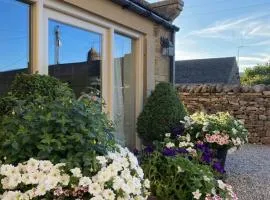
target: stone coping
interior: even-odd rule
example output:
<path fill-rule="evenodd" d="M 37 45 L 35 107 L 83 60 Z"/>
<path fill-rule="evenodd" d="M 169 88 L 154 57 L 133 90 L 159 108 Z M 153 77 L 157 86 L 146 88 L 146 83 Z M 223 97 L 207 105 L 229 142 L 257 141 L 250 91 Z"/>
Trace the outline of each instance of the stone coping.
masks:
<path fill-rule="evenodd" d="M 234 85 L 216 84 L 191 84 L 186 85 L 182 84 L 183 85 L 176 85 L 178 92 L 185 93 L 261 93 L 265 95 L 270 96 L 270 85 L 263 85 L 263 84 L 251 86 Z"/>

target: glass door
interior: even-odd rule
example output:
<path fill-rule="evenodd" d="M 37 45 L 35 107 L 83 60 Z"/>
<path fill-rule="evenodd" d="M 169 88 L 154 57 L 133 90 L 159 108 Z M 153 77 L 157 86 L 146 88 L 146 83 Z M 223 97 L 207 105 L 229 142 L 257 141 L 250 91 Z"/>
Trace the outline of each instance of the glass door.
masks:
<path fill-rule="evenodd" d="M 114 38 L 114 87 L 113 110 L 114 118 L 116 126 L 116 138 L 120 144 L 130 147 L 134 147 L 134 142 L 133 140 L 135 132 L 135 81 L 134 58 L 134 43 L 133 39 L 123 35 L 115 33 Z"/>

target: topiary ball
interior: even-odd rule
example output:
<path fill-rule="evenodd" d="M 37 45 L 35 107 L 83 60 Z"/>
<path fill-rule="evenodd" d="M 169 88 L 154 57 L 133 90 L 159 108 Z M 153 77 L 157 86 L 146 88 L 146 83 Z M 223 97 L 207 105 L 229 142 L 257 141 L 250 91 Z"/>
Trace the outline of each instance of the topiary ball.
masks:
<path fill-rule="evenodd" d="M 18 103 L 20 101 L 31 103 L 34 100 L 40 97 L 47 100 L 45 102 L 53 101 L 57 99 L 61 99 L 64 101 L 68 101 L 71 99 L 75 99 L 75 95 L 71 88 L 68 85 L 53 77 L 45 75 L 33 74 L 18 74 L 12 83 L 10 90 L 6 96 L 0 98 L 0 117 L 6 114 L 11 113 L 13 109 Z"/>
<path fill-rule="evenodd" d="M 164 137 L 165 133 L 170 132 L 172 127 L 185 117 L 187 114 L 186 110 L 184 106 L 181 102 L 179 98 L 178 94 L 175 88 L 169 83 L 161 82 L 156 87 L 148 99 L 141 114 L 139 115 L 137 123 L 137 131 L 139 135 L 142 139 L 145 144 L 149 144 L 156 140 L 162 141 Z"/>

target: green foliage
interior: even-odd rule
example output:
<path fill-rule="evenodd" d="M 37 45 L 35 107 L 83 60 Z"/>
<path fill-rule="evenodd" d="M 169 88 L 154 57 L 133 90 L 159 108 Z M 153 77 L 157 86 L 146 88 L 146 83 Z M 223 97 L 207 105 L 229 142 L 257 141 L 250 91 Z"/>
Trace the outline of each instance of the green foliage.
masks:
<path fill-rule="evenodd" d="M 29 98 L 34 99 L 39 96 L 46 97 L 50 100 L 54 100 L 64 95 L 65 97 L 74 98 L 74 93 L 73 93 L 71 88 L 69 88 L 67 84 L 60 81 L 60 80 L 50 76 L 35 74 L 21 74 L 17 75 L 11 86 L 10 92 L 11 92 L 13 96 L 18 98 L 19 99 L 24 99 L 24 100 Z"/>
<path fill-rule="evenodd" d="M 206 194 L 211 194 L 211 190 L 217 187 L 217 184 L 213 174 L 208 166 L 195 163 L 181 156 L 169 157 L 164 156 L 157 151 L 143 158 L 142 165 L 143 170 L 146 178 L 150 179 L 151 185 L 151 193 L 155 196 L 160 200 L 171 200 L 194 199 L 192 192 L 199 190 L 202 195 L 200 199 L 204 199 L 206 196 Z"/>
<path fill-rule="evenodd" d="M 270 85 L 270 66 L 259 65 L 252 68 L 250 68 L 246 69 L 242 77 L 241 78 L 241 83 L 244 85 L 250 85 L 263 84 Z"/>
<path fill-rule="evenodd" d="M 114 149 L 114 142 L 112 134 L 112 124 L 107 118 L 106 114 L 101 111 L 101 106 L 99 102 L 82 97 L 80 101 L 64 96 L 57 98 L 53 101 L 47 101 L 47 99 L 42 97 L 38 97 L 31 102 L 21 101 L 16 101 L 16 105 L 11 113 L 4 115 L 0 123 L 0 160 L 6 158 L 5 162 L 16 164 L 27 160 L 31 157 L 42 160 L 44 159 L 52 161 L 53 163 L 66 162 L 69 168 L 79 167 L 83 169 L 85 174 L 89 174 L 97 170 L 98 166 L 95 157 L 98 155 L 104 155 L 109 150 Z"/>
<path fill-rule="evenodd" d="M 182 120 L 187 113 L 183 105 L 180 100 L 176 90 L 171 84 L 167 83 L 159 83 L 148 99 L 144 108 L 138 119 L 137 126 L 137 130 L 140 136 L 144 141 L 146 143 L 150 143 L 155 140 L 162 140 L 165 133 L 170 132 L 170 129 L 181 120 Z"/>
<path fill-rule="evenodd" d="M 0 117 L 8 113 L 12 112 L 12 109 L 16 104 L 18 100 L 29 102 L 31 102 L 35 99 L 41 97 L 47 101 L 52 101 L 58 98 L 65 97 L 69 99 L 74 99 L 75 96 L 71 88 L 68 87 L 68 85 L 55 78 L 49 76 L 36 74 L 20 74 L 16 76 L 16 77 L 11 86 L 10 92 L 5 96 L 0 99 Z"/>

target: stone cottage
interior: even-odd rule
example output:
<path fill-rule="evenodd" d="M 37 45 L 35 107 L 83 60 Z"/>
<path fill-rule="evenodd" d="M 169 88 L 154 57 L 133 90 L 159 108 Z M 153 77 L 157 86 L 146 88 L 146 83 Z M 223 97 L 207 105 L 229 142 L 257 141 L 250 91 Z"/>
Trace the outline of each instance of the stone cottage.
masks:
<path fill-rule="evenodd" d="M 140 143 L 135 132 L 136 118 L 142 109 L 145 98 L 159 81 L 173 81 L 175 33 L 180 29 L 173 24 L 173 20 L 181 13 L 184 4 L 182 0 L 166 0 L 151 4 L 143 0 L 9 0 L 0 2 L 1 41 L 0 50 L 0 95 L 5 95 L 15 75 L 20 72 L 47 74 L 68 82 L 78 95 L 82 89 L 94 85 L 99 88 L 106 103 L 106 111 L 112 119 L 118 122 L 116 135 L 125 145 L 134 147 Z"/>

